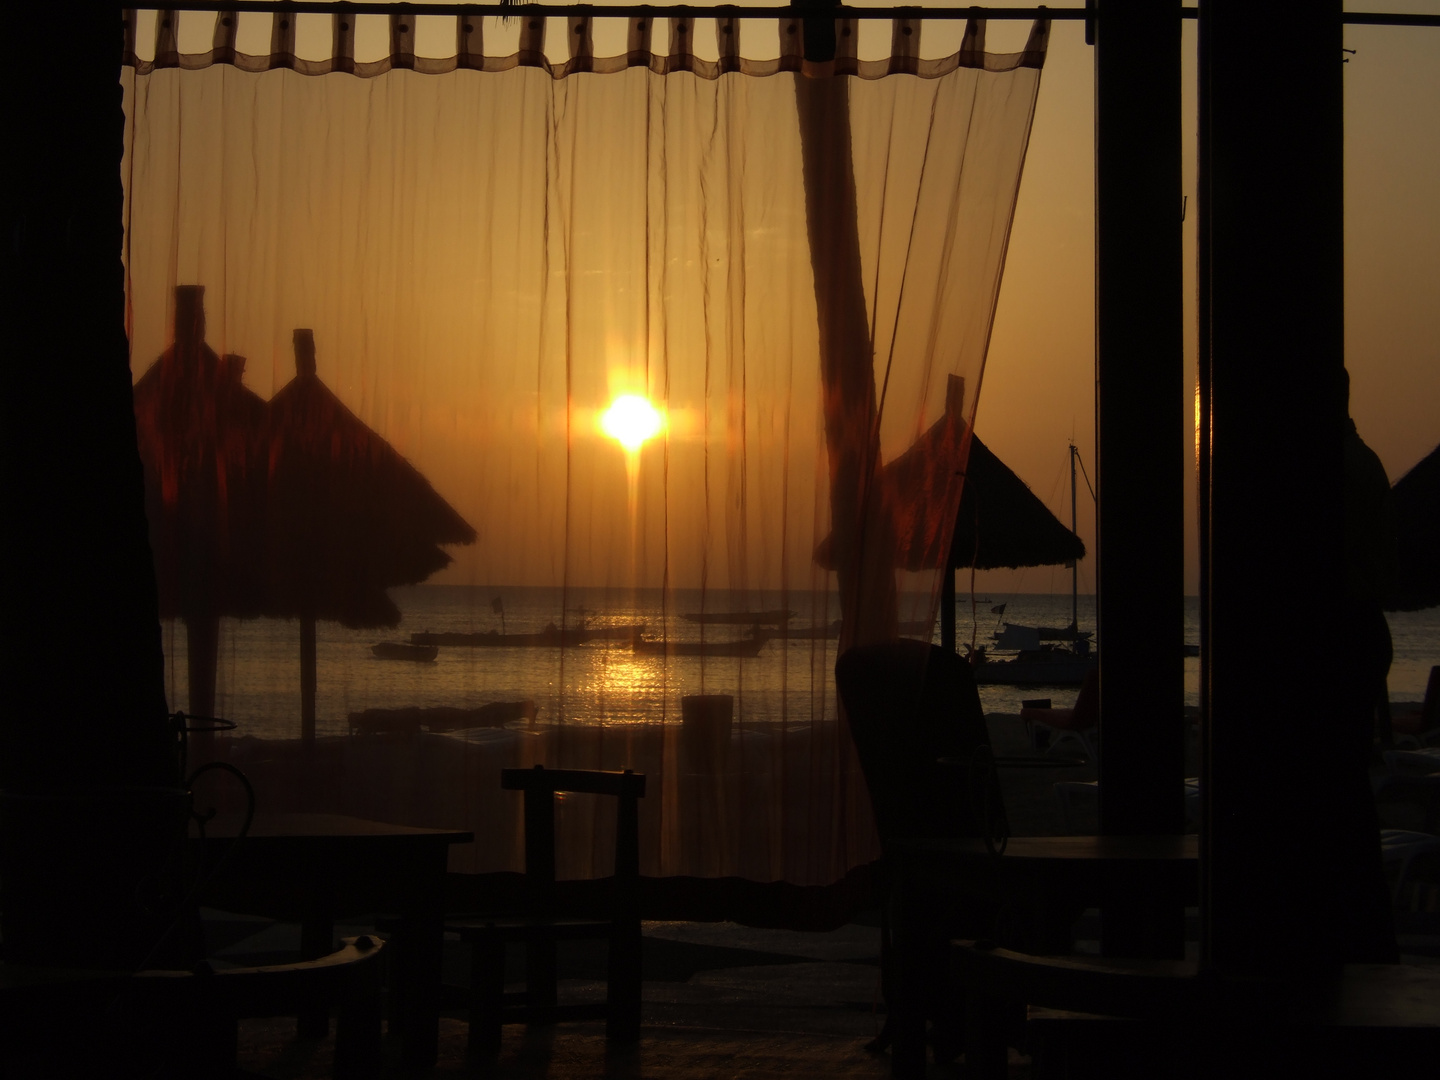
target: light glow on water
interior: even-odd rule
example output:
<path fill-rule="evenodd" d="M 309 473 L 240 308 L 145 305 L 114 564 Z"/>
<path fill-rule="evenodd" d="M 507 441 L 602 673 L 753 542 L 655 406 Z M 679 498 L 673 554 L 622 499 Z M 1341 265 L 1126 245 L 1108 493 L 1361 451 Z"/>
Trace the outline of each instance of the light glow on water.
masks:
<path fill-rule="evenodd" d="M 682 612 L 730 609 L 729 598 L 715 591 L 675 590 L 664 597 L 660 590 L 422 586 L 391 591 L 404 616 L 399 626 L 385 630 L 352 630 L 326 621 L 317 625 L 317 725 L 320 735 L 347 734 L 349 714 L 363 709 L 442 706 L 472 708 L 496 701 L 535 700 L 541 723 L 626 725 L 679 722 L 682 695 L 720 692 L 736 696 L 736 723 L 751 725 L 804 725 L 834 722 L 835 639 L 771 641 L 753 658 L 635 655 L 624 638 L 565 648 L 442 648 L 433 664 L 375 660 L 370 647 L 380 640 L 408 641 L 411 632 L 479 632 L 501 629 L 491 599 L 502 592 L 508 633 L 536 632 L 550 622 L 572 628 L 643 625 L 648 639 L 725 641 L 745 636 L 749 628 L 695 624 L 678 617 Z M 294 738 L 300 733 L 299 626 L 295 621 L 222 619 L 217 682 L 216 713 L 241 724 L 235 737 Z M 1440 609 L 1389 615 L 1395 653 L 1389 681 L 1391 701 L 1420 701 L 1431 664 L 1440 663 Z M 986 641 L 1001 621 L 989 608 L 1005 599 L 1004 620 L 1031 625 L 1063 625 L 1069 621 L 1069 593 L 997 595 L 974 607 L 964 595 L 957 606 L 959 639 Z M 786 608 L 800 612 L 792 626 L 828 625 L 838 614 L 838 600 L 821 594 L 756 591 L 734 606 L 748 610 Z M 1017 713 L 1024 698 L 1048 697 L 1056 707 L 1073 706 L 1076 689 L 982 686 L 979 693 L 986 713 Z M 187 707 L 185 630 L 179 621 L 165 624 L 167 692 L 172 708 Z M 1199 659 L 1184 659 L 1186 704 L 1198 705 Z M 1186 598 L 1185 639 L 1198 643 L 1198 601 Z M 1079 628 L 1094 629 L 1094 596 L 1080 596 Z"/>

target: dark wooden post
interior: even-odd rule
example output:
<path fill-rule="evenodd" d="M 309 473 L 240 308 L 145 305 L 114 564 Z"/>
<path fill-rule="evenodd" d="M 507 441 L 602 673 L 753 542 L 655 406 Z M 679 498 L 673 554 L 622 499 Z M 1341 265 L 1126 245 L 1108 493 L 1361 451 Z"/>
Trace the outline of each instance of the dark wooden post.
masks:
<path fill-rule="evenodd" d="M 1103 749 L 1100 764 L 1102 833 L 1117 835 L 1180 833 L 1184 824 L 1183 627 L 1184 494 L 1186 480 L 1181 417 L 1184 400 L 1181 132 L 1181 6 L 1178 0 L 1102 0 L 1096 31 L 1096 271 L 1098 486 L 1097 539 Z M 1115 896 L 1103 908 L 1103 945 L 1111 955 L 1172 955 L 1182 950 L 1182 910 L 1157 910 L 1145 897 Z"/>
<path fill-rule="evenodd" d="M 1207 456 L 1203 547 L 1205 679 L 1202 863 L 1202 955 L 1218 969 L 1308 978 L 1357 955 L 1357 932 L 1384 939 L 1388 899 L 1362 918 L 1363 895 L 1379 888 L 1379 856 L 1363 756 L 1346 747 L 1340 689 L 1346 676 L 1345 659 L 1314 649 L 1306 633 L 1276 633 L 1269 611 L 1294 627 L 1326 627 L 1342 588 L 1342 443 L 1346 410 L 1343 381 L 1344 335 L 1342 2 L 1325 0 L 1302 6 L 1280 0 L 1208 0 L 1200 10 L 1202 266 L 1208 269 L 1200 321 L 1208 330 L 1208 353 L 1202 356 Z"/>
<path fill-rule="evenodd" d="M 122 276 L 122 135 L 120 65 L 123 37 L 118 7 L 88 3 L 41 6 L 27 14 L 24 39 L 9 58 L 12 86 L 24 94 L 6 114 L 11 195 L 4 200 L 6 369 L 0 432 L 0 487 L 7 522 L 0 533 L 5 642 L 0 651 L 0 789 L 0 856 L 7 960 L 25 963 L 133 964 L 145 957 L 164 922 L 124 902 L 176 828 L 177 755 L 166 715 L 160 630 L 135 431 Z M 82 916 L 98 894 L 117 898 L 104 925 Z"/>

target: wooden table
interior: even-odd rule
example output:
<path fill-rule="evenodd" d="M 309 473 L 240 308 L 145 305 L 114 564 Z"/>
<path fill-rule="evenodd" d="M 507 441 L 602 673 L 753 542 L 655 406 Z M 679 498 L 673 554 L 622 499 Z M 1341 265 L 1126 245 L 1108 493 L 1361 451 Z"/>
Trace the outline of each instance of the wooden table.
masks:
<path fill-rule="evenodd" d="M 1001 856 L 992 855 L 982 839 L 919 839 L 894 841 L 885 849 L 896 876 L 893 922 L 896 990 L 890 1003 L 893 1036 L 892 1075 L 903 1079 L 925 1075 L 925 1026 L 924 971 L 936 948 L 945 948 L 945 939 L 934 924 L 934 913 L 945 904 L 992 900 L 999 906 L 1004 921 L 996 926 L 1005 944 L 1028 952 L 1059 953 L 1070 952 L 1073 923 L 1085 909 L 1101 905 L 1108 896 L 1141 890 L 1181 906 L 1199 902 L 1198 836 L 1079 836 L 1010 838 Z"/>
<path fill-rule="evenodd" d="M 332 814 L 298 813 L 293 814 L 257 814 L 245 839 L 234 842 L 243 822 L 243 815 L 223 815 L 206 824 L 206 866 L 218 870 L 203 892 L 200 902 L 223 910 L 300 921 L 302 959 L 314 959 L 333 951 L 336 917 L 383 911 L 399 915 L 399 927 L 393 937 L 391 1030 L 400 1036 L 402 1061 L 409 1067 L 429 1069 L 437 1057 L 443 935 L 443 895 L 449 845 L 474 841 L 473 832 L 409 827 Z M 324 1034 L 326 1019 L 302 1017 L 302 1033 Z"/>

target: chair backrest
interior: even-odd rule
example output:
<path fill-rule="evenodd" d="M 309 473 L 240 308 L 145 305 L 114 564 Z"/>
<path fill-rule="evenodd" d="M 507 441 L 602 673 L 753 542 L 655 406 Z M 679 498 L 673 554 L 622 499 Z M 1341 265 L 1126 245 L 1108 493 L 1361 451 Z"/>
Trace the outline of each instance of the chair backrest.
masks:
<path fill-rule="evenodd" d="M 1071 726 L 1073 730 L 1085 731 L 1097 725 L 1100 717 L 1099 682 L 1099 664 L 1090 667 L 1085 676 L 1075 703 Z"/>
<path fill-rule="evenodd" d="M 524 792 L 524 816 L 527 910 L 536 916 L 554 913 L 556 876 L 554 795 L 559 792 L 606 795 L 618 798 L 614 879 L 611 904 L 617 911 L 628 910 L 638 902 L 639 859 L 638 800 L 645 795 L 646 777 L 630 770 L 618 771 L 548 769 L 539 764 L 530 769 L 502 769 L 501 788 Z"/>
<path fill-rule="evenodd" d="M 836 664 L 837 686 L 868 787 L 882 846 L 899 837 L 979 837 L 1003 827 L 1004 809 L 994 777 L 989 735 L 969 665 L 953 651 L 918 641 L 904 639 L 849 649 Z"/>
<path fill-rule="evenodd" d="M 1421 731 L 1429 731 L 1440 726 L 1440 665 L 1432 666 L 1430 671 L 1422 709 Z"/>

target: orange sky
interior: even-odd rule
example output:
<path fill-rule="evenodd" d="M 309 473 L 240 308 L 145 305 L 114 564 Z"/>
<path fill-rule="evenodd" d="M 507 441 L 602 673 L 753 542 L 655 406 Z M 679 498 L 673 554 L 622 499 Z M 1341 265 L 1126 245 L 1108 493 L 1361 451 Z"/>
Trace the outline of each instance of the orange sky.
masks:
<path fill-rule="evenodd" d="M 1352 412 L 1359 430 L 1396 480 L 1440 441 L 1440 73 L 1440 30 L 1351 27 L 1346 30 L 1346 46 L 1357 50 L 1346 69 L 1347 189 L 1347 361 L 1352 377 Z M 1088 462 L 1093 460 L 1093 60 L 1079 24 L 1056 23 L 1041 88 L 976 426 L 977 433 L 1068 522 L 1067 441 L 1073 436 Z M 1068 588 L 1068 572 L 1058 568 L 979 574 L 978 587 L 997 597 L 1009 591 L 1061 591 Z M 1185 32 L 1185 192 L 1194 203 L 1194 23 Z M 1193 389 L 1195 376 L 1194 215 L 1188 216 L 1186 239 L 1187 384 Z M 1347 10 L 1440 12 L 1440 1 L 1349 2 Z M 1176 402 L 1177 443 L 1186 442 L 1193 461 L 1193 400 Z M 1093 516 L 1081 481 L 1080 530 L 1089 545 L 1093 540 Z M 1186 593 L 1197 591 L 1198 562 L 1192 529 L 1187 561 Z M 988 38 L 992 50 L 1024 31 L 996 24 Z M 1187 493 L 1187 521 L 1194 523 L 1194 493 Z M 1082 591 L 1095 581 L 1082 562 Z"/>
<path fill-rule="evenodd" d="M 1346 31 L 1347 46 L 1357 50 L 1346 68 L 1347 174 L 1347 356 L 1352 378 L 1352 415 L 1395 481 L 1440 441 L 1440 202 L 1440 29 L 1351 28 Z M 1073 437 L 1093 475 L 1093 57 L 1078 22 L 1056 22 L 1041 88 L 979 407 L 977 432 L 1060 516 L 1070 519 L 1066 445 Z M 1193 459 L 1193 396 L 1196 341 L 1193 265 L 1194 213 L 1186 223 L 1187 395 L 1175 403 L 1175 451 Z M 1069 591 L 1069 573 L 1061 568 L 979 574 L 977 588 L 996 599 L 1014 591 Z M 1194 207 L 1194 22 L 1185 27 L 1185 193 Z M 992 22 L 987 46 L 998 53 L 1020 49 L 1029 24 Z M 1440 14 L 1440 0 L 1350 0 L 1350 10 L 1409 10 Z M 924 53 L 952 52 L 963 24 L 926 28 Z M 1080 533 L 1093 546 L 1093 511 L 1081 482 Z M 185 41 L 187 22 L 182 20 L 181 52 L 208 47 L 208 26 L 193 24 L 204 40 Z M 1192 540 L 1187 560 L 1186 592 L 1196 592 L 1196 546 Z M 622 50 L 608 47 L 597 23 L 596 52 L 601 56 Z M 1082 565 L 1082 591 L 1094 589 L 1088 558 Z M 416 50 L 424 53 L 426 27 L 417 25 Z M 1192 491 L 1183 493 L 1193 525 Z M 307 50 L 303 19 L 298 52 Z M 367 46 L 357 38 L 357 59 Z"/>

